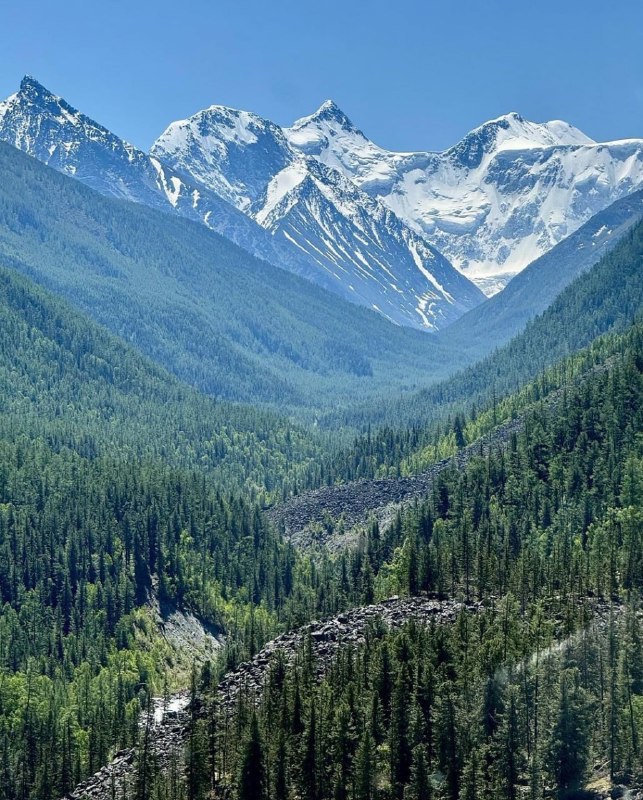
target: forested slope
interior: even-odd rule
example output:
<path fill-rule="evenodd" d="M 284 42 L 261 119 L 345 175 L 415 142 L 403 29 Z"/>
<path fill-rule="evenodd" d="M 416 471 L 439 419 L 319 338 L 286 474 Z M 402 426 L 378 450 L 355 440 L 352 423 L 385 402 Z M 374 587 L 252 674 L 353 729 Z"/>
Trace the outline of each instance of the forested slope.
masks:
<path fill-rule="evenodd" d="M 494 397 L 499 398 L 516 391 L 550 365 L 588 345 L 601 334 L 625 330 L 640 316 L 643 306 L 643 222 L 639 222 L 626 233 L 615 247 L 590 270 L 582 274 L 560 293 L 546 311 L 527 324 L 524 331 L 494 353 L 450 378 L 424 390 L 401 397 L 395 403 L 388 400 L 356 407 L 349 411 L 327 416 L 326 422 L 330 427 L 340 422 L 355 426 L 395 426 L 401 429 L 424 425 L 438 415 L 488 404 Z"/>
<path fill-rule="evenodd" d="M 643 337 L 641 326 L 643 224 L 632 229 L 617 247 L 503 350 L 445 384 L 393 405 L 334 415 L 351 425 L 393 419 L 397 430 L 369 431 L 342 460 L 325 450 L 328 441 L 272 413 L 204 397 L 139 354 L 137 347 L 202 389 L 313 410 L 372 391 L 434 378 L 426 337 L 402 331 L 353 306 L 349 316 L 323 293 L 269 267 L 223 247 L 212 233 L 144 209 L 106 200 L 25 158 L 0 147 L 6 175 L 0 195 L 0 403 L 0 800 L 57 800 L 111 759 L 118 747 L 138 747 L 132 799 L 204 800 L 211 791 L 240 800 L 462 800 L 562 796 L 596 781 L 642 786 L 643 690 L 640 597 L 643 586 Z M 455 456 L 386 526 L 367 519 L 349 550 L 298 553 L 266 519 L 261 506 L 304 487 L 355 477 L 410 475 L 441 457 Z M 184 761 L 162 776 L 147 749 L 140 715 L 186 666 L 159 633 L 153 610 L 159 602 L 186 609 L 226 637 L 219 659 L 194 676 Z M 335 624 L 289 635 L 302 646 L 293 661 L 261 662 L 264 642 L 320 618 L 333 617 L 394 595 L 472 607 L 440 626 L 410 625 L 391 631 L 373 618 L 352 641 L 335 641 L 323 670 L 317 669 L 311 635 L 332 639 Z M 134 342 L 127 344 L 14 271 L 36 276 Z M 234 705 L 220 702 L 218 682 L 233 667 L 250 674 L 260 667 L 264 687 L 238 680 Z M 500 424 L 507 426 L 501 448 L 465 448 Z M 440 429 L 425 425 L 441 415 Z"/>
<path fill-rule="evenodd" d="M 4 266 L 18 270 L 66 299 L 192 386 L 216 397 L 314 409 L 343 404 L 354 399 L 421 385 L 452 370 L 455 356 L 432 337 L 393 325 L 374 312 L 357 307 L 293 275 L 261 261 L 201 225 L 131 203 L 106 198 L 5 144 L 0 142 L 0 259 Z"/>
<path fill-rule="evenodd" d="M 252 681 L 232 712 L 212 695 L 205 709 L 187 722 L 185 792 L 203 798 L 213 785 L 240 799 L 278 797 L 437 798 L 444 800 L 479 797 L 574 797 L 582 789 L 592 798 L 624 793 L 629 785 L 632 798 L 643 788 L 643 635 L 639 594 L 643 587 L 643 338 L 640 329 L 623 339 L 620 357 L 590 379 L 569 388 L 552 414 L 535 406 L 505 451 L 471 460 L 464 469 L 442 472 L 427 499 L 404 512 L 384 531 L 374 524 L 355 548 L 339 557 L 340 573 L 347 585 L 357 580 L 365 603 L 396 593 L 414 596 L 427 592 L 475 603 L 475 613 L 462 612 L 453 625 L 410 624 L 399 632 L 374 623 L 363 642 L 345 643 L 320 679 L 313 645 L 304 639 L 300 655 L 290 666 L 275 653 L 260 699 Z M 161 777 L 160 785 L 170 798 L 181 796 L 176 785 Z M 319 629 L 319 641 L 333 642 L 334 625 Z"/>
<path fill-rule="evenodd" d="M 436 799 L 455 800 L 479 785 L 498 796 L 512 798 L 527 784 L 539 798 L 549 786 L 564 793 L 592 779 L 640 781 L 641 676 L 637 672 L 642 637 L 636 613 L 643 573 L 642 508 L 643 502 L 643 339 L 638 328 L 614 340 L 604 369 L 568 387 L 553 412 L 535 402 L 505 451 L 471 459 L 463 470 L 443 470 L 426 500 L 400 514 L 388 529 L 368 525 L 356 547 L 332 559 L 322 552 L 313 562 L 295 552 L 263 521 L 258 507 L 207 480 L 203 473 L 87 452 L 5 430 L 0 478 L 1 611 L 0 752 L 3 798 L 57 798 L 109 759 L 114 749 L 140 742 L 139 714 L 172 671 L 171 657 L 155 632 L 146 608 L 150 592 L 188 607 L 226 632 L 228 643 L 222 661 L 195 679 L 202 710 L 189 716 L 185 784 L 182 769 L 155 785 L 162 797 L 205 797 L 213 779 L 243 800 L 300 794 L 324 800 L 347 788 L 361 798 L 421 796 L 428 780 Z M 440 630 L 415 628 L 389 634 L 375 623 L 360 651 L 342 649 L 321 681 L 305 648 L 292 669 L 275 665 L 268 678 L 268 695 L 253 715 L 254 692 L 239 695 L 238 707 L 222 716 L 207 696 L 225 667 L 255 654 L 263 641 L 288 627 L 395 594 L 425 593 L 482 604 L 484 611 Z M 624 610 L 584 636 L 597 602 Z M 155 783 L 155 765 L 143 757 L 136 764 L 149 796 Z M 576 630 L 579 634 L 550 662 L 546 650 Z M 571 753 L 568 730 L 584 731 Z M 499 753 L 511 755 L 512 768 L 503 766 Z"/>
<path fill-rule="evenodd" d="M 0 268 L 0 400 L 3 412 L 0 418 L 0 435 L 12 440 L 41 438 L 56 451 L 70 449 L 86 457 L 106 456 L 122 461 L 130 459 L 159 460 L 182 467 L 199 468 L 230 487 L 244 487 L 253 492 L 280 492 L 300 481 L 309 462 L 320 454 L 320 445 L 312 435 L 277 414 L 227 402 L 216 402 L 183 384 L 119 339 L 63 302 L 12 271 Z"/>

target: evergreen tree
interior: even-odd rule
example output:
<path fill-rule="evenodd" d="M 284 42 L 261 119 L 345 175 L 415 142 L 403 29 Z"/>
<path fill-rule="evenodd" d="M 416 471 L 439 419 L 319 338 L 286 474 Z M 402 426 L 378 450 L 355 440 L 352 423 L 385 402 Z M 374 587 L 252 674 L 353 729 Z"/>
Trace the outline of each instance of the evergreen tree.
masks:
<path fill-rule="evenodd" d="M 250 722 L 249 731 L 241 755 L 237 780 L 237 788 L 236 795 L 239 800 L 266 800 L 267 796 L 266 787 L 266 776 L 263 745 L 256 713 L 253 711 Z"/>

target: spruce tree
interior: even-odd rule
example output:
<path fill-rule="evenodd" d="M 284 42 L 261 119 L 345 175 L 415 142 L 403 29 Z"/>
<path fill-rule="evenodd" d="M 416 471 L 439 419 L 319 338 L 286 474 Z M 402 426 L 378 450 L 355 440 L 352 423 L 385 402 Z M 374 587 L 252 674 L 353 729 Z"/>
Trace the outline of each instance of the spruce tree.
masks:
<path fill-rule="evenodd" d="M 237 800 L 266 800 L 266 772 L 264 756 L 264 750 L 256 712 L 253 711 L 250 723 L 249 732 L 242 750 L 237 780 Z"/>

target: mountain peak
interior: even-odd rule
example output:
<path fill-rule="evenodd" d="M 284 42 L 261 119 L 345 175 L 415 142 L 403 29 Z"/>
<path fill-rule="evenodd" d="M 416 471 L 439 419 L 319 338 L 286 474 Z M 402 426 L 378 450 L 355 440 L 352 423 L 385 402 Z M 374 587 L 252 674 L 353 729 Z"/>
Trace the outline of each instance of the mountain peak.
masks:
<path fill-rule="evenodd" d="M 298 120 L 293 124 L 292 129 L 295 130 L 308 126 L 321 124 L 325 124 L 334 127 L 338 127 L 346 131 L 359 132 L 348 117 L 340 108 L 335 101 L 331 99 L 327 99 L 312 115 L 304 117 Z"/>
<path fill-rule="evenodd" d="M 324 116 L 324 115 L 333 117 L 344 116 L 343 112 L 341 110 L 335 101 L 331 99 L 326 99 L 322 104 L 317 111 L 315 115 L 318 116 Z"/>
<path fill-rule="evenodd" d="M 51 92 L 35 78 L 32 76 L 27 74 L 22 79 L 20 83 L 20 92 L 42 96 L 53 96 Z"/>
<path fill-rule="evenodd" d="M 512 111 L 486 123 L 487 125 L 496 123 L 501 125 L 506 124 L 510 125 L 514 123 L 522 123 L 526 121 L 524 117 L 518 112 Z"/>
<path fill-rule="evenodd" d="M 531 122 L 516 112 L 512 112 L 490 120 L 475 128 L 447 152 L 452 155 L 461 163 L 470 168 L 476 168 L 480 166 L 485 156 L 504 150 L 526 150 L 537 148 L 594 144 L 593 140 L 568 123 L 557 120 L 541 123 Z"/>

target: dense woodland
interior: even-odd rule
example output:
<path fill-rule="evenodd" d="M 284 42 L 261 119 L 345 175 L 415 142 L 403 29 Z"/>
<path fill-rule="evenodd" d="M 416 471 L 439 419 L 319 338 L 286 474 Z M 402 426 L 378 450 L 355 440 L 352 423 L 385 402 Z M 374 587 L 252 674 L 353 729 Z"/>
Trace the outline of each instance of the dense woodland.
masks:
<path fill-rule="evenodd" d="M 627 648 L 639 646 L 635 612 L 626 610 L 643 587 L 642 504 L 643 339 L 639 328 L 623 336 L 605 368 L 567 390 L 553 410 L 545 404 L 530 407 L 525 432 L 514 439 L 508 452 L 472 462 L 464 472 L 445 472 L 430 499 L 400 515 L 389 531 L 372 526 L 355 551 L 314 562 L 294 551 L 263 523 L 259 508 L 238 496 L 216 492 L 202 474 L 157 465 L 134 466 L 104 458 L 87 458 L 67 449 L 56 452 L 41 441 L 3 442 L 0 590 L 3 604 L 0 649 L 4 677 L 0 689 L 5 797 L 57 797 L 106 760 L 111 748 L 132 742 L 138 734 L 137 717 L 150 692 L 162 689 L 169 657 L 154 634 L 146 604 L 153 588 L 166 601 L 185 604 L 228 633 L 229 645 L 215 673 L 251 653 L 278 631 L 345 607 L 398 593 L 430 592 L 486 601 L 485 622 L 469 621 L 443 634 L 406 633 L 408 669 L 392 660 L 390 680 L 406 698 L 417 695 L 417 662 L 424 664 L 436 699 L 427 712 L 439 719 L 445 695 L 453 700 L 452 746 L 459 772 L 449 778 L 443 763 L 451 757 L 440 735 L 403 744 L 427 759 L 427 776 L 439 796 L 457 797 L 467 784 L 466 775 L 493 752 L 491 732 L 471 727 L 471 699 L 458 688 L 466 681 L 474 698 L 488 676 L 530 657 L 535 643 L 524 633 L 542 619 L 542 647 L 586 624 L 594 599 L 619 604 L 615 626 L 629 620 L 632 640 L 611 636 L 620 644 L 612 665 L 618 685 L 618 720 L 630 707 L 633 735 L 614 747 L 613 772 L 637 772 L 640 689 L 633 673 L 638 659 L 623 659 Z M 337 712 L 333 677 L 350 691 L 344 776 L 332 779 L 321 764 L 309 797 L 321 798 L 356 779 L 357 753 L 372 747 L 370 785 L 385 794 L 411 792 L 409 759 L 397 779 L 382 766 L 390 759 L 392 706 L 382 708 L 379 734 L 366 726 L 375 677 L 368 662 L 362 683 L 350 689 L 340 663 L 314 692 L 300 690 L 302 737 L 283 730 L 285 796 L 297 791 L 297 774 L 310 775 L 298 762 L 318 720 L 328 737 L 336 724 L 323 716 Z M 257 718 L 247 709 L 225 736 L 225 768 L 217 765 L 205 782 L 183 787 L 192 797 L 203 793 L 213 775 L 237 785 L 241 800 L 252 797 L 233 778 L 246 741 L 276 727 L 275 708 L 287 705 L 303 675 L 284 678 L 282 702 L 261 709 Z M 529 685 L 519 694 L 511 682 L 497 688 L 499 705 L 515 695 L 516 785 L 525 778 L 531 697 Z M 579 686 L 571 665 L 541 691 L 542 713 L 552 714 L 562 685 Z M 547 737 L 535 743 L 530 767 L 538 773 L 537 793 L 551 778 L 548 752 L 555 746 Z M 588 742 L 585 758 L 604 759 L 604 737 Z M 505 631 L 502 649 L 490 644 L 484 625 Z M 400 650 L 400 643 L 374 634 L 373 649 Z M 596 699 L 594 682 L 582 686 L 585 712 Z M 282 755 L 266 752 L 266 774 L 273 775 Z M 447 638 L 447 655 L 424 655 L 438 646 L 435 636 Z M 465 634 L 469 650 L 462 675 L 460 655 Z M 334 753 L 315 739 L 315 751 Z M 405 713 L 419 713 L 405 703 Z M 363 652 L 345 658 L 365 659 Z"/>
<path fill-rule="evenodd" d="M 410 623 L 402 633 L 373 632 L 364 646 L 344 649 L 320 683 L 304 649 L 294 670 L 275 664 L 258 708 L 249 699 L 241 703 L 232 721 L 219 711 L 214 700 L 205 720 L 197 720 L 187 756 L 203 767 L 190 775 L 179 795 L 202 798 L 218 782 L 233 780 L 238 798 L 377 798 L 489 798 L 543 797 L 543 792 L 564 794 L 579 787 L 595 763 L 620 780 L 641 775 L 640 738 L 643 722 L 642 622 L 629 607 L 619 608 L 604 625 L 570 642 L 561 657 L 551 646 L 551 610 L 535 605 L 523 616 L 515 599 L 509 595 L 490 612 L 475 618 L 464 613 L 455 626 L 429 628 Z M 164 780 L 160 780 L 159 797 L 176 795 Z M 583 608 L 577 608 L 578 624 L 583 624 Z"/>
<path fill-rule="evenodd" d="M 291 491 L 308 478 L 309 467 L 322 453 L 321 438 L 277 414 L 250 406 L 215 401 L 180 383 L 121 340 L 10 270 L 0 270 L 0 399 L 3 411 L 0 421 L 0 433 L 7 438 L 41 439 L 56 451 L 68 448 L 87 458 L 105 456 L 122 461 L 137 459 L 159 461 L 181 467 L 196 467 L 223 485 L 241 487 L 264 501 Z"/>
<path fill-rule="evenodd" d="M 356 551 L 340 557 L 341 586 L 359 588 L 364 603 L 396 592 L 483 599 L 486 610 L 480 614 L 463 612 L 456 625 L 425 628 L 411 624 L 400 634 L 374 628 L 364 647 L 345 649 L 319 683 L 310 649 L 304 647 L 294 671 L 277 660 L 258 707 L 254 693 L 242 698 L 232 717 L 218 709 L 214 692 L 206 720 L 195 719 L 187 762 L 199 764 L 182 785 L 161 778 L 158 797 L 202 797 L 220 783 L 234 788 L 237 798 L 420 798 L 534 797 L 575 792 L 594 772 L 627 782 L 643 779 L 643 634 L 639 600 L 643 585 L 643 341 L 640 330 L 622 338 L 623 355 L 606 370 L 566 393 L 556 409 L 532 409 L 524 433 L 516 437 L 507 453 L 480 459 L 461 472 L 445 473 L 430 499 L 403 514 L 384 536 L 373 526 Z"/>

